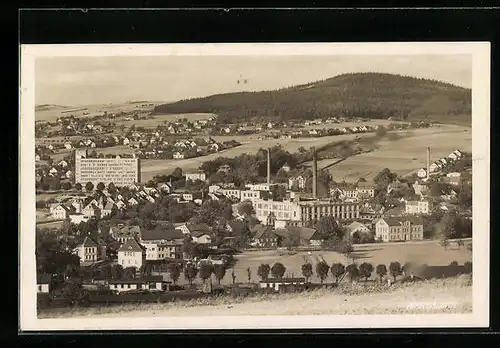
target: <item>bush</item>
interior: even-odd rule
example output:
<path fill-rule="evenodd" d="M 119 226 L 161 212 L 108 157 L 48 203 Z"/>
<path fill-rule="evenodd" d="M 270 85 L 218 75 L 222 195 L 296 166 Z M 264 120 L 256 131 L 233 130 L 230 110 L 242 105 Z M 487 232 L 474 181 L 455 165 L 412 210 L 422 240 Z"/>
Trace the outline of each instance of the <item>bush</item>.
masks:
<path fill-rule="evenodd" d="M 473 268 L 472 263 L 473 262 L 465 262 L 464 265 L 464 271 L 467 273 L 472 273 Z"/>

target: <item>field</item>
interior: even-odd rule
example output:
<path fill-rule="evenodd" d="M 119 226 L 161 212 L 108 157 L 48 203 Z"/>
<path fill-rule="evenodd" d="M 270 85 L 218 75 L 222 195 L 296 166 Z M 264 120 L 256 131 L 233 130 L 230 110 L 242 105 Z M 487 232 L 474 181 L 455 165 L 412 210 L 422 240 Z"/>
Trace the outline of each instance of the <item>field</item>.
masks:
<path fill-rule="evenodd" d="M 434 128 L 415 130 L 397 140 L 389 141 L 381 141 L 377 144 L 378 149 L 372 152 L 362 154 L 351 157 L 340 163 L 329 168 L 334 180 L 339 180 L 354 181 L 362 177 L 368 180 L 371 179 L 384 168 L 388 168 L 392 171 L 400 175 L 405 175 L 416 171 L 421 168 L 426 166 L 426 148 L 431 146 L 431 161 L 435 161 L 442 157 L 446 157 L 455 149 L 459 149 L 463 151 L 472 151 L 472 135 L 471 128 L 441 125 L 440 127 Z"/>
<path fill-rule="evenodd" d="M 472 140 L 471 128 L 448 125 L 442 125 L 436 127 L 399 132 L 400 138 L 392 141 L 386 140 L 376 143 L 380 148 L 370 153 L 354 156 L 329 168 L 335 181 L 343 177 L 353 180 L 362 177 L 369 178 L 374 176 L 382 169 L 386 167 L 398 173 L 404 174 L 425 166 L 426 157 L 426 148 L 430 146 L 433 161 L 450 153 L 453 149 L 458 148 L 464 151 L 470 151 L 472 146 Z M 351 134 L 314 138 L 280 139 L 274 139 L 258 140 L 258 135 L 236 136 L 225 136 L 213 137 L 217 140 L 222 141 L 236 140 L 240 142 L 241 146 L 206 156 L 181 160 L 146 160 L 142 162 L 141 180 L 146 181 L 151 179 L 157 174 L 169 174 L 177 167 L 187 170 L 197 169 L 204 161 L 212 160 L 218 157 L 235 157 L 243 153 L 256 153 L 259 148 L 265 148 L 280 144 L 288 151 L 295 153 L 301 146 L 307 149 L 313 146 L 318 147 L 332 142 L 355 139 L 357 137 L 369 137 L 374 135 L 370 133 L 364 134 Z"/>
<path fill-rule="evenodd" d="M 142 104 L 152 104 L 154 105 L 161 104 L 161 102 L 147 101 L 141 102 L 134 102 L 110 104 L 102 104 L 78 106 L 71 106 L 51 105 L 37 106 L 35 109 L 35 121 L 45 121 L 52 122 L 62 116 L 68 116 L 72 114 L 76 117 L 89 117 L 97 115 L 101 115 L 106 111 L 107 113 L 132 112 L 136 111 L 141 112 L 152 110 L 154 106 L 147 106 L 143 107 Z M 89 114 L 84 116 L 83 112 L 88 112 Z"/>
<path fill-rule="evenodd" d="M 472 261 L 472 253 L 464 247 L 459 249 L 454 245 L 450 245 L 446 250 L 435 241 L 422 241 L 409 243 L 387 243 L 363 245 L 355 245 L 355 251 L 352 255 L 358 264 L 365 262 L 371 263 L 375 267 L 379 264 L 385 264 L 387 268 L 391 262 L 398 261 L 402 265 L 407 262 L 432 266 L 446 266 L 455 260 L 460 265 Z M 317 262 L 323 259 L 330 265 L 337 262 L 347 265 L 352 262 L 342 255 L 333 251 L 311 251 L 311 256 L 305 251 L 294 252 L 290 256 L 287 251 L 271 250 L 260 250 L 258 251 L 247 251 L 235 256 L 237 260 L 234 268 L 227 271 L 221 283 L 226 284 L 232 283 L 231 273 L 234 269 L 237 282 L 248 282 L 247 269 L 251 269 L 251 282 L 260 280 L 257 271 L 260 264 L 267 264 L 271 266 L 278 261 L 286 267 L 286 276 L 302 276 L 301 267 L 305 262 L 311 262 L 314 274 Z M 188 284 L 182 273 L 178 284 Z M 311 279 L 314 282 L 321 282 L 315 273 Z M 169 274 L 166 272 L 161 274 L 165 280 L 169 280 Z M 334 280 L 330 273 L 328 281 Z M 199 283 L 200 279 L 196 279 L 195 283 Z M 376 278 L 374 273 L 371 278 Z"/>
<path fill-rule="evenodd" d="M 448 279 L 427 281 L 415 284 L 399 284 L 381 291 L 355 293 L 362 286 L 354 286 L 349 290 L 338 289 L 332 290 L 323 289 L 305 293 L 272 295 L 264 295 L 240 299 L 233 299 L 228 297 L 180 302 L 158 304 L 124 305 L 118 307 L 79 309 L 41 314 L 38 318 L 70 317 L 76 319 L 90 316 L 106 318 L 180 316 L 235 316 L 258 315 L 336 315 L 415 314 L 472 313 L 472 286 L 467 275 Z"/>

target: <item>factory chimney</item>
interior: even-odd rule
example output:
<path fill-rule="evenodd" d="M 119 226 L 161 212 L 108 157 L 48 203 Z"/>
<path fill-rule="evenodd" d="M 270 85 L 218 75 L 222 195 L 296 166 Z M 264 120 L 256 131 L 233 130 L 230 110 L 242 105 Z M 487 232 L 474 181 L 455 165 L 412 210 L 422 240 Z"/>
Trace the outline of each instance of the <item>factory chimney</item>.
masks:
<path fill-rule="evenodd" d="M 313 198 L 316 199 L 317 197 L 317 156 L 316 151 L 317 150 L 313 149 L 313 162 L 312 167 L 313 177 L 312 190 Z"/>
<path fill-rule="evenodd" d="M 428 147 L 427 150 L 427 169 L 426 167 L 427 173 L 427 179 L 429 179 L 430 175 L 430 147 Z"/>
<path fill-rule="evenodd" d="M 270 150 L 268 147 L 267 152 L 267 184 L 270 184 L 271 182 L 271 163 L 270 154 Z"/>

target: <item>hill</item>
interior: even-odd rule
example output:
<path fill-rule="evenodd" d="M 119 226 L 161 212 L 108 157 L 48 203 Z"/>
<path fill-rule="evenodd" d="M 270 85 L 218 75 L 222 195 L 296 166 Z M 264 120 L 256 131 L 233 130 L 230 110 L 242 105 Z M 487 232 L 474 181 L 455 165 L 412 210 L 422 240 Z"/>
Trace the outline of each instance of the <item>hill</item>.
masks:
<path fill-rule="evenodd" d="M 385 119 L 389 117 L 411 121 L 427 120 L 437 122 L 471 126 L 471 90 L 434 80 L 381 73 L 353 73 L 341 75 L 318 82 L 271 91 L 226 93 L 202 98 L 190 99 L 156 106 L 154 110 L 155 114 L 174 113 L 193 113 L 208 112 L 218 114 L 221 120 L 232 122 L 251 119 L 272 119 L 276 120 L 305 119 L 336 117 Z"/>

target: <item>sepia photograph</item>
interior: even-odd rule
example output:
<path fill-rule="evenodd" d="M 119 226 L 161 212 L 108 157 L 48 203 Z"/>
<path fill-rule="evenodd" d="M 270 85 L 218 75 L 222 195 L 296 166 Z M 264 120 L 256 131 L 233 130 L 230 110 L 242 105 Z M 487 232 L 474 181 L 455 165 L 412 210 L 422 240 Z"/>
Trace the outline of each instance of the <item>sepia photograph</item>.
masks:
<path fill-rule="evenodd" d="M 52 45 L 21 45 L 20 132 L 20 329 L 46 330 L 310 328 L 488 327 L 489 301 L 490 44 L 482 42 L 404 43 Z"/>

